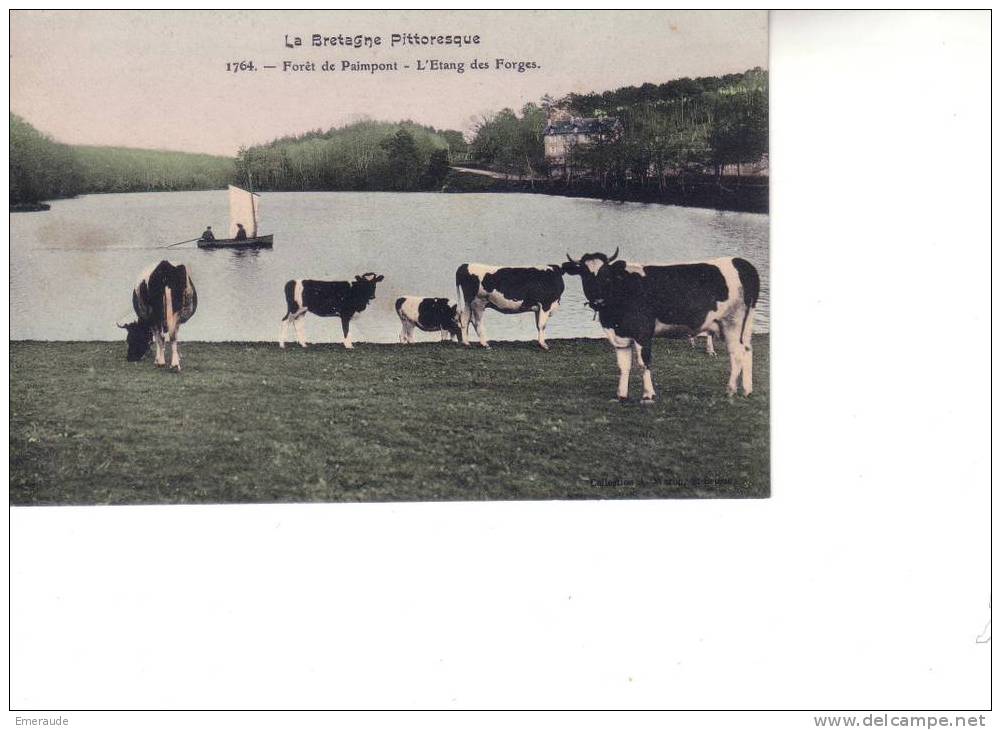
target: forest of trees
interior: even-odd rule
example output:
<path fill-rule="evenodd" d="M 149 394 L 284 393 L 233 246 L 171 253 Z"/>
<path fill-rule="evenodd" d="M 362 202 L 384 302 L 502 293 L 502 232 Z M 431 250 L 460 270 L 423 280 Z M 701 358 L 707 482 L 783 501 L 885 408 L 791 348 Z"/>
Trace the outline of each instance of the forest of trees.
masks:
<path fill-rule="evenodd" d="M 219 189 L 234 181 L 236 169 L 234 160 L 229 157 L 169 151 L 110 147 L 74 146 L 73 150 L 81 166 L 80 192 L 90 193 L 149 192 Z"/>
<path fill-rule="evenodd" d="M 32 204 L 43 200 L 74 195 L 80 190 L 81 167 L 71 147 L 57 142 L 41 133 L 20 117 L 10 113 L 9 155 L 9 196 L 11 205 Z"/>
<path fill-rule="evenodd" d="M 395 191 L 439 190 L 449 170 L 449 151 L 465 151 L 466 143 L 461 132 L 451 130 L 440 131 L 408 121 L 397 124 L 369 121 L 277 139 L 269 143 L 241 149 L 236 158 L 156 150 L 67 145 L 56 142 L 16 115 L 10 114 L 10 205 L 20 205 L 79 194 L 220 189 L 231 183 L 246 186 L 251 179 L 256 190 L 362 190 Z"/>
<path fill-rule="evenodd" d="M 466 147 L 461 132 L 437 130 L 407 121 L 396 124 L 373 121 L 361 121 L 343 127 L 312 131 L 298 136 L 280 138 L 266 144 L 241 149 L 237 157 L 237 175 L 240 180 L 252 179 L 256 190 L 277 190 L 408 191 L 440 189 L 448 170 L 449 148 Z"/>
<path fill-rule="evenodd" d="M 582 180 L 605 189 L 627 185 L 663 188 L 669 182 L 683 186 L 688 177 L 720 176 L 731 165 L 739 176 L 740 165 L 756 163 L 768 152 L 768 73 L 758 68 L 739 74 L 694 79 L 682 78 L 659 85 L 649 84 L 600 93 L 572 94 L 559 100 L 547 96 L 538 104 L 526 104 L 519 113 L 507 108 L 479 124 L 470 147 L 475 160 L 485 166 L 511 174 L 530 175 L 548 174 L 543 141 L 547 118 L 553 109 L 567 110 L 573 117 L 616 117 L 622 125 L 621 132 L 569 151 L 566 166 L 555 172 L 569 184 Z"/>
<path fill-rule="evenodd" d="M 228 157 L 166 151 L 107 147 L 72 146 L 56 142 L 16 115 L 10 113 L 10 204 L 14 206 L 34 204 L 41 201 L 87 193 L 147 192 L 222 188 L 236 179 L 235 161 Z"/>

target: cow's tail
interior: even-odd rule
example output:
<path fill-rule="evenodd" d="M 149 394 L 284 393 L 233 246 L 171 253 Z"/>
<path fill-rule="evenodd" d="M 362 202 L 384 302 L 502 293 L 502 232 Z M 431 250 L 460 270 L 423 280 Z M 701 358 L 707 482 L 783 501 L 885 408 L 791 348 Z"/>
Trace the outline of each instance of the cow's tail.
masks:
<path fill-rule="evenodd" d="M 178 324 L 179 311 L 174 305 L 174 295 L 170 286 L 164 287 L 164 321 L 163 323 L 168 340 L 173 341 L 176 339 Z"/>
<path fill-rule="evenodd" d="M 183 287 L 179 299 L 180 309 L 178 313 L 180 325 L 190 320 L 197 310 L 197 293 L 190 275 L 186 266 L 182 264 L 177 267 L 180 273 L 179 280 Z"/>
<path fill-rule="evenodd" d="M 739 343 L 745 344 L 745 340 L 749 343 L 753 326 L 753 319 L 752 314 L 757 303 L 760 292 L 760 279 L 756 268 L 749 262 L 741 258 L 733 258 L 733 266 L 737 271 L 741 284 L 745 308 Z"/>
<path fill-rule="evenodd" d="M 295 304 L 294 298 L 295 292 L 295 286 L 296 282 L 293 280 L 289 280 L 284 287 L 284 291 L 287 307 L 287 312 L 281 321 L 287 321 L 290 317 L 298 308 Z"/>
<path fill-rule="evenodd" d="M 461 314 L 466 308 L 466 303 L 462 283 L 464 279 L 468 276 L 468 264 L 462 264 L 456 271 L 455 277 L 456 291 L 458 310 Z"/>

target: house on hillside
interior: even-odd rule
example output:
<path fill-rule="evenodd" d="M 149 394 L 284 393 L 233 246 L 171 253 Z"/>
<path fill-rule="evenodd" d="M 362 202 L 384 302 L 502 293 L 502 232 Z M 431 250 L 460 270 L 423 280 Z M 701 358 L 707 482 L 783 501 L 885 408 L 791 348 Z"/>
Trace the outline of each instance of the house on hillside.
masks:
<path fill-rule="evenodd" d="M 602 139 L 614 139 L 621 135 L 623 128 L 621 121 L 615 117 L 600 117 L 588 118 L 572 117 L 567 111 L 555 110 L 550 116 L 544 132 L 544 144 L 545 156 L 552 177 L 561 177 L 567 175 L 572 164 L 575 151 L 581 147 Z"/>

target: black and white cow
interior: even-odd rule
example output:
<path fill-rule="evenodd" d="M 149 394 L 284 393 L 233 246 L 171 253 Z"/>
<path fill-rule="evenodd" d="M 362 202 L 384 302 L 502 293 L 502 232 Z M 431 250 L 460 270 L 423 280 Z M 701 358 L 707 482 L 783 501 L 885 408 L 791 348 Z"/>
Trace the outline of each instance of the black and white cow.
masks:
<path fill-rule="evenodd" d="M 547 321 L 558 308 L 564 290 L 563 269 L 560 265 L 525 267 L 502 267 L 471 263 L 461 265 L 456 272 L 456 286 L 460 301 L 464 304 L 461 314 L 462 342 L 468 346 L 468 329 L 471 321 L 475 329 L 481 346 L 489 347 L 483 322 L 484 309 L 490 308 L 505 314 L 525 313 L 531 311 L 535 313 L 539 347 L 548 350 L 544 334 Z"/>
<path fill-rule="evenodd" d="M 429 332 L 441 332 L 441 340 L 446 341 L 456 338 L 461 340 L 460 317 L 457 305 L 444 298 L 426 298 L 411 296 L 397 298 L 395 308 L 401 322 L 402 328 L 400 336 L 400 343 L 414 343 L 414 328 Z"/>
<path fill-rule="evenodd" d="M 128 361 L 140 361 L 149 350 L 152 342 L 156 343 L 155 363 L 157 367 L 165 366 L 165 343 L 172 345 L 171 367 L 179 372 L 181 368 L 177 337 L 180 324 L 187 322 L 195 313 L 197 306 L 197 293 L 185 265 L 177 265 L 164 260 L 154 266 L 142 275 L 133 290 L 132 305 L 138 319 L 134 322 L 118 326 L 127 330 Z"/>
<path fill-rule="evenodd" d="M 353 349 L 349 331 L 349 324 L 352 317 L 365 309 L 375 296 L 376 284 L 383 280 L 384 276 L 369 272 L 362 275 L 357 275 L 353 282 L 343 281 L 323 281 L 304 279 L 287 281 L 284 290 L 288 310 L 281 323 L 279 345 L 284 349 L 288 323 L 293 323 L 298 343 L 304 348 L 308 346 L 305 339 L 303 318 L 307 312 L 323 317 L 339 316 L 342 323 L 344 348 Z"/>
<path fill-rule="evenodd" d="M 738 376 L 746 395 L 752 392 L 752 336 L 754 311 L 761 287 L 756 267 L 744 259 L 735 257 L 719 258 L 703 262 L 667 265 L 639 264 L 617 261 L 617 251 L 610 257 L 602 253 L 589 253 L 575 261 L 568 254 L 564 269 L 567 273 L 581 276 L 584 293 L 590 306 L 595 310 L 609 340 L 616 349 L 619 372 L 618 398 L 627 400 L 632 351 L 643 370 L 643 402 L 652 402 L 656 397 L 651 374 L 653 336 L 693 336 L 704 333 L 720 335 L 729 350 L 731 368 L 727 389 L 731 395 L 736 392 Z"/>

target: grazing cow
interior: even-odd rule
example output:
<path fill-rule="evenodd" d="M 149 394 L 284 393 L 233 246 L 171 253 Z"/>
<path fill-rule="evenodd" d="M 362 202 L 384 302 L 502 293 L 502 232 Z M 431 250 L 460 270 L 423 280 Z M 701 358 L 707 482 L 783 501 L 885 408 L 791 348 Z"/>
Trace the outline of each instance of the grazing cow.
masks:
<path fill-rule="evenodd" d="M 128 361 L 140 361 L 149 350 L 152 340 L 156 343 L 155 363 L 158 368 L 165 365 L 165 342 L 172 345 L 171 367 L 179 372 L 181 368 L 177 337 L 180 324 L 188 321 L 196 311 L 197 305 L 196 290 L 185 266 L 162 261 L 142 275 L 134 288 L 132 298 L 133 308 L 138 318 L 136 322 L 118 326 L 127 330 Z"/>
<path fill-rule="evenodd" d="M 471 321 L 475 329 L 481 346 L 489 348 L 482 316 L 487 307 L 505 314 L 513 314 L 533 311 L 535 315 L 539 347 L 548 351 L 544 333 L 548 320 L 558 308 L 564 290 L 563 269 L 560 265 L 525 267 L 500 267 L 474 263 L 461 265 L 456 272 L 456 286 L 460 301 L 464 304 L 461 314 L 462 342 L 468 346 L 468 329 Z"/>
<path fill-rule="evenodd" d="M 580 276 L 588 303 L 596 312 L 609 340 L 616 349 L 619 372 L 618 398 L 623 401 L 627 400 L 632 347 L 643 372 L 643 403 L 650 403 L 656 398 L 650 368 L 652 361 L 652 337 L 657 336 L 693 336 L 703 333 L 721 335 L 729 351 L 731 367 L 727 390 L 730 395 L 736 392 L 738 375 L 746 395 L 752 392 L 752 336 L 754 312 L 760 289 L 759 276 L 754 266 L 742 258 L 728 257 L 697 263 L 666 265 L 635 264 L 617 260 L 617 250 L 611 257 L 601 253 L 589 253 L 575 261 L 568 254 L 564 269 L 567 273 Z"/>
<path fill-rule="evenodd" d="M 349 331 L 349 324 L 352 317 L 365 309 L 375 296 L 376 284 L 383 280 L 384 276 L 370 272 L 356 276 L 354 282 L 342 281 L 321 281 L 305 279 L 287 281 L 284 290 L 288 310 L 281 323 L 279 345 L 284 348 L 287 329 L 289 322 L 293 324 L 298 342 L 303 348 L 307 347 L 302 319 L 308 311 L 320 317 L 340 316 L 342 324 L 344 348 L 353 349 Z"/>
<path fill-rule="evenodd" d="M 457 305 L 451 303 L 446 298 L 426 298 L 408 296 L 398 298 L 395 303 L 395 309 L 401 321 L 402 327 L 400 338 L 400 343 L 414 343 L 414 327 L 427 332 L 441 331 L 441 340 L 446 341 L 456 338 L 461 340 L 460 317 Z"/>

